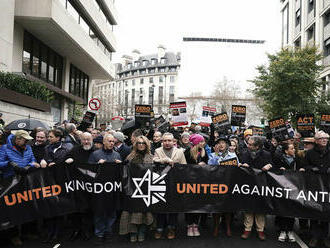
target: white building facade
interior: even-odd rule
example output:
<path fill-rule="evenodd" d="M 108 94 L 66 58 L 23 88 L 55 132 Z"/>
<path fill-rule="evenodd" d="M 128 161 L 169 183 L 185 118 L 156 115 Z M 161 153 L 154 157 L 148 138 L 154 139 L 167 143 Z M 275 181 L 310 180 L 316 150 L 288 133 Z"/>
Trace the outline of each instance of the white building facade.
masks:
<path fill-rule="evenodd" d="M 169 103 L 177 100 L 177 85 L 179 81 L 179 74 L 181 58 L 180 53 L 167 52 L 165 47 L 159 45 L 157 53 L 149 55 L 141 55 L 138 50 L 134 50 L 131 56 L 124 55 L 122 58 L 122 63 L 116 65 L 116 80 L 107 83 L 105 82 L 95 85 L 94 94 L 100 97 L 103 104 L 98 114 L 98 120 L 101 122 L 109 122 L 113 116 L 133 117 L 135 112 L 134 104 L 148 104 L 152 105 L 156 116 L 160 115 L 167 116 L 169 109 Z"/>
<path fill-rule="evenodd" d="M 322 53 L 324 57 L 322 63 L 326 67 L 321 74 L 321 79 L 325 82 L 323 86 L 323 90 L 328 90 L 328 87 L 330 79 L 330 6 L 330 0 L 281 0 L 282 28 L 282 47 L 304 47 L 308 45 L 316 45 Z"/>
<path fill-rule="evenodd" d="M 7 121 L 32 115 L 31 117 L 54 123 L 70 118 L 69 113 L 77 104 L 86 105 L 91 95 L 93 83 L 97 80 L 113 80 L 115 76 L 115 69 L 112 63 L 112 55 L 116 50 L 116 41 L 113 31 L 117 21 L 117 12 L 114 6 L 114 0 L 0 0 L 0 6 L 1 10 L 0 21 L 0 70 L 19 74 L 32 81 L 38 81 L 54 92 L 54 99 L 51 103 L 51 113 L 41 113 L 0 101 L 0 107 Z"/>

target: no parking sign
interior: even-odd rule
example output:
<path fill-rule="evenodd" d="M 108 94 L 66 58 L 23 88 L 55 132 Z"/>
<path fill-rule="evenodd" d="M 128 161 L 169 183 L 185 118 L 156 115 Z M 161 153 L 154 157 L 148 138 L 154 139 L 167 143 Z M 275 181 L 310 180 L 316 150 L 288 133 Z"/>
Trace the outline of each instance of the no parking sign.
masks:
<path fill-rule="evenodd" d="M 96 111 L 99 109 L 100 109 L 101 105 L 101 103 L 99 99 L 97 98 L 93 98 L 89 101 L 89 105 L 88 103 L 90 109 Z"/>

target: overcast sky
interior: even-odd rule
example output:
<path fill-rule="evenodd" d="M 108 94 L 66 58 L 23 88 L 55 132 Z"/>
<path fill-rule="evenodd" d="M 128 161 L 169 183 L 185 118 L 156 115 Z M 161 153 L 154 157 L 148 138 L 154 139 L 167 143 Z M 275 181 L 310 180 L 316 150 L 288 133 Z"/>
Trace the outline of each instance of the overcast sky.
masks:
<path fill-rule="evenodd" d="M 117 40 L 118 48 L 114 58 L 114 62 L 120 62 L 120 57 L 124 54 L 130 55 L 133 49 L 138 49 L 143 54 L 156 53 L 159 44 L 164 45 L 168 51 L 181 52 L 182 56 L 181 69 L 179 74 L 178 91 L 180 97 L 193 92 L 201 91 L 205 95 L 209 94 L 214 83 L 226 77 L 242 85 L 244 89 L 250 86 L 245 82 L 251 79 L 256 75 L 255 66 L 266 63 L 266 52 L 272 53 L 280 49 L 281 33 L 280 1 L 274 0 L 205 0 L 201 1 L 191 0 L 115 0 L 119 16 L 118 24 L 114 30 Z M 194 42 L 183 42 L 182 37 L 205 37 L 224 38 L 257 39 L 266 41 L 265 45 L 234 44 L 224 43 Z"/>

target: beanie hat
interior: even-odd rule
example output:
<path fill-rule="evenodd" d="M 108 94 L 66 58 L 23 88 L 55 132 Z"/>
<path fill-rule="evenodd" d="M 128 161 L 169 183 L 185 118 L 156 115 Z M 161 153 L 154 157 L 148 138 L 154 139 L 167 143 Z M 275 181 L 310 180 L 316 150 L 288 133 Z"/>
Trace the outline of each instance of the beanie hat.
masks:
<path fill-rule="evenodd" d="M 253 133 L 252 129 L 246 129 L 244 132 L 244 137 L 246 137 L 248 135 L 252 136 L 253 134 Z"/>
<path fill-rule="evenodd" d="M 98 143 L 103 144 L 103 137 L 104 136 L 100 135 L 95 138 L 93 140 L 94 143 Z"/>
<path fill-rule="evenodd" d="M 115 138 L 122 143 L 124 142 L 125 138 L 123 133 L 121 132 L 114 132 L 113 135 L 114 139 Z"/>
<path fill-rule="evenodd" d="M 194 134 L 190 136 L 189 140 L 194 146 L 198 144 L 203 141 L 204 141 L 204 137 L 202 135 L 198 134 Z"/>
<path fill-rule="evenodd" d="M 181 138 L 186 137 L 188 137 L 189 139 L 190 135 L 188 132 L 184 132 L 181 134 Z"/>

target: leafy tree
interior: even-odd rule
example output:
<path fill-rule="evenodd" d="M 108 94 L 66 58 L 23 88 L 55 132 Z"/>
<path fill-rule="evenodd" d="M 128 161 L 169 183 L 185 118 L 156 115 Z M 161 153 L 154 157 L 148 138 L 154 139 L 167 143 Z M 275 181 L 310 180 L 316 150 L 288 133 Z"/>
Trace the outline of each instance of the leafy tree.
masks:
<path fill-rule="evenodd" d="M 316 117 L 320 112 L 324 111 L 329 112 L 329 96 L 321 91 L 323 83 L 319 77 L 321 72 L 324 68 L 320 63 L 322 56 L 315 46 L 298 49 L 283 49 L 274 55 L 268 55 L 269 65 L 262 65 L 257 67 L 258 75 L 253 81 L 255 87 L 252 91 L 256 96 L 262 99 L 260 106 L 263 110 L 269 119 L 281 116 L 287 119 L 291 119 L 295 124 L 295 116 L 300 113 L 314 113 Z"/>

